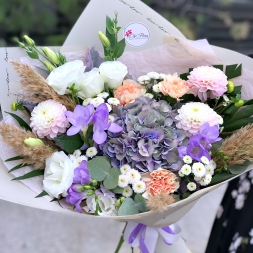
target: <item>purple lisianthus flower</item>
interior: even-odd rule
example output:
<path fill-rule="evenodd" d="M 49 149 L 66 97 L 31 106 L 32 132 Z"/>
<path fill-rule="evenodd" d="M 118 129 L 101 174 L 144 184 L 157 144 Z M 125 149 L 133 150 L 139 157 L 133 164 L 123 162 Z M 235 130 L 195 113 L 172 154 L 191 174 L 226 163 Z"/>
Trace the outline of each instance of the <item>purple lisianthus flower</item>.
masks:
<path fill-rule="evenodd" d="M 65 112 L 67 119 L 72 125 L 68 130 L 67 133 L 68 136 L 71 136 L 76 134 L 80 131 L 81 131 L 85 132 L 87 129 L 90 122 L 92 121 L 93 117 L 94 107 L 93 105 L 89 105 L 85 107 L 81 106 L 82 105 L 77 105 L 74 110 L 74 112 L 68 111 Z"/>
<path fill-rule="evenodd" d="M 83 160 L 80 165 L 80 166 L 75 169 L 74 172 L 74 176 L 73 183 L 84 185 L 89 183 L 91 180 L 91 176 L 88 170 L 87 165 L 87 161 Z"/>
<path fill-rule="evenodd" d="M 223 139 L 219 137 L 219 130 L 218 125 L 210 126 L 208 122 L 206 123 L 202 125 L 201 124 L 200 130 L 200 134 L 206 138 L 210 144 L 213 143 L 217 142 Z"/>
<path fill-rule="evenodd" d="M 123 128 L 115 123 L 111 122 L 108 121 L 109 113 L 107 106 L 104 102 L 97 107 L 96 111 L 93 116 L 92 123 L 93 121 L 93 139 L 97 144 L 101 144 L 104 143 L 107 137 L 105 130 L 107 130 L 114 133 L 117 133 L 123 130 Z"/>

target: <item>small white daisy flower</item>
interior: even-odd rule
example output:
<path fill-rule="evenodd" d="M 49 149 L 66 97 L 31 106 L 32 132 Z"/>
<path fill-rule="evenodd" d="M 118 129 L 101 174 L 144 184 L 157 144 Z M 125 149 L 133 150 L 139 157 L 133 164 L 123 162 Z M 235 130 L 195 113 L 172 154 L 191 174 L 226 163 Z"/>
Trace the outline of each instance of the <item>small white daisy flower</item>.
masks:
<path fill-rule="evenodd" d="M 133 185 L 133 189 L 135 193 L 143 193 L 146 189 L 146 184 L 142 181 L 140 181 L 134 184 Z"/>
<path fill-rule="evenodd" d="M 219 125 L 222 125 L 223 123 L 223 119 L 219 114 L 218 117 L 218 121 Z"/>
<path fill-rule="evenodd" d="M 128 185 L 129 179 L 126 175 L 119 175 L 118 184 L 119 187 L 124 188 Z"/>
<path fill-rule="evenodd" d="M 197 183 L 198 182 L 202 180 L 202 177 L 196 177 L 195 175 L 194 179 Z"/>
<path fill-rule="evenodd" d="M 180 169 L 184 175 L 189 175 L 190 174 L 192 170 L 190 165 L 186 164 L 184 165 L 183 165 L 181 169 Z"/>
<path fill-rule="evenodd" d="M 78 150 L 75 150 L 73 154 L 74 158 L 75 156 L 76 158 L 81 156 L 81 152 L 78 148 Z"/>
<path fill-rule="evenodd" d="M 152 88 L 155 93 L 159 93 L 160 91 L 160 86 L 161 85 L 157 84 L 152 87 Z"/>
<path fill-rule="evenodd" d="M 109 114 L 108 120 L 109 122 L 113 122 L 115 120 L 114 116 L 110 115 Z"/>
<path fill-rule="evenodd" d="M 91 147 L 87 149 L 86 154 L 87 157 L 91 158 L 97 155 L 98 152 L 96 148 L 95 147 Z"/>
<path fill-rule="evenodd" d="M 180 169 L 178 173 L 180 177 L 184 177 L 185 176 L 183 172 L 182 172 Z"/>
<path fill-rule="evenodd" d="M 210 160 L 209 165 L 210 165 L 214 168 L 212 169 L 216 169 L 216 162 L 214 160 Z"/>
<path fill-rule="evenodd" d="M 82 155 L 82 156 L 76 158 L 77 163 L 80 165 L 82 161 L 85 161 L 83 160 L 88 161 L 88 158 L 86 156 Z"/>
<path fill-rule="evenodd" d="M 126 165 L 122 165 L 120 168 L 121 173 L 124 175 L 126 175 L 128 171 L 130 171 L 132 169 L 129 165 L 125 164 Z"/>
<path fill-rule="evenodd" d="M 209 161 L 207 157 L 203 156 L 201 158 L 202 163 L 207 165 L 207 163 L 208 165 L 210 161 Z"/>
<path fill-rule="evenodd" d="M 191 182 L 187 184 L 187 189 L 190 191 L 195 191 L 196 189 L 196 183 L 192 182 Z"/>
<path fill-rule="evenodd" d="M 150 78 L 153 79 L 159 79 L 160 78 L 160 74 L 156 72 L 150 72 L 146 75 Z"/>
<path fill-rule="evenodd" d="M 129 183 L 132 184 L 139 182 L 141 178 L 141 174 L 136 170 L 134 169 L 132 169 L 128 171 L 126 175 L 129 177 Z"/>
<path fill-rule="evenodd" d="M 155 96 L 154 95 L 150 93 L 145 93 L 147 94 L 143 95 L 151 99 Z"/>
<path fill-rule="evenodd" d="M 115 105 L 116 106 L 120 104 L 120 101 L 116 98 L 110 98 L 106 101 L 111 105 Z"/>
<path fill-rule="evenodd" d="M 100 93 L 96 96 L 99 97 L 104 98 L 104 99 L 108 97 L 109 95 L 109 93 L 105 92 L 101 92 L 103 93 Z"/>
<path fill-rule="evenodd" d="M 92 99 L 93 98 L 87 98 L 83 100 L 83 104 L 81 104 L 85 107 L 89 105 Z"/>
<path fill-rule="evenodd" d="M 237 197 L 238 193 L 236 190 L 234 190 L 231 192 L 232 198 L 236 199 L 235 198 Z"/>
<path fill-rule="evenodd" d="M 207 165 L 205 165 L 206 170 L 206 174 L 208 174 L 212 176 L 214 174 L 214 170 L 212 166 L 209 164 Z"/>
<path fill-rule="evenodd" d="M 166 79 L 164 78 L 168 75 L 160 73 L 159 78 L 160 79 Z"/>
<path fill-rule="evenodd" d="M 141 84 L 149 83 L 150 81 L 150 77 L 146 75 L 142 75 L 144 76 L 140 76 L 138 79 L 138 82 Z"/>
<path fill-rule="evenodd" d="M 95 97 L 97 98 L 93 98 L 90 102 L 90 104 L 94 105 L 95 108 L 99 106 L 100 104 L 104 103 L 104 99 L 100 97 Z"/>
<path fill-rule="evenodd" d="M 130 186 L 126 186 L 123 190 L 122 196 L 123 195 L 125 197 L 130 197 L 132 195 L 133 191 L 131 187 Z"/>
<path fill-rule="evenodd" d="M 188 155 L 187 155 L 183 157 L 183 161 L 188 164 L 191 164 L 192 162 L 192 158 Z"/>
<path fill-rule="evenodd" d="M 107 107 L 109 112 L 111 112 L 112 108 L 112 106 L 110 104 L 106 103 L 105 103 Z"/>
<path fill-rule="evenodd" d="M 206 185 L 210 184 L 212 177 L 212 176 L 208 174 L 206 175 L 205 176 L 200 182 L 201 187 L 202 186 L 206 186 Z"/>
<path fill-rule="evenodd" d="M 206 174 L 206 170 L 204 165 L 202 163 L 198 162 L 196 163 L 194 163 L 192 167 L 192 171 L 195 176 L 200 177 L 204 176 Z"/>

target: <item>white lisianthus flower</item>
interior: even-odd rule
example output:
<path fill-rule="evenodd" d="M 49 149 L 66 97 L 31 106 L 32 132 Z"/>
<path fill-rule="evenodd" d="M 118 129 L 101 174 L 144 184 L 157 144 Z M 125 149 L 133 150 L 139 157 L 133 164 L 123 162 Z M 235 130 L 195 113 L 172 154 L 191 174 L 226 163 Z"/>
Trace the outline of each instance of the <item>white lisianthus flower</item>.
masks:
<path fill-rule="evenodd" d="M 195 191 L 196 189 L 196 183 L 192 182 L 191 182 L 187 184 L 187 189 L 190 191 Z"/>
<path fill-rule="evenodd" d="M 115 105 L 116 106 L 120 104 L 120 101 L 116 98 L 110 98 L 106 101 L 111 105 Z"/>
<path fill-rule="evenodd" d="M 94 105 L 95 108 L 99 106 L 100 104 L 104 103 L 104 99 L 100 97 L 95 97 L 97 98 L 93 98 L 90 102 L 90 104 Z"/>
<path fill-rule="evenodd" d="M 101 97 L 105 99 L 106 98 L 110 95 L 108 94 L 110 93 L 104 92 L 97 94 L 97 97 Z"/>
<path fill-rule="evenodd" d="M 81 104 L 85 107 L 89 105 L 92 100 L 92 98 L 87 98 L 83 100 L 83 104 Z"/>
<path fill-rule="evenodd" d="M 159 79 L 160 78 L 160 74 L 159 74 L 156 72 L 150 72 L 146 75 L 152 79 Z"/>
<path fill-rule="evenodd" d="M 101 75 L 104 79 L 104 81 L 108 86 L 111 89 L 115 89 L 121 85 L 125 76 L 126 76 L 128 72 L 127 70 L 127 66 L 122 63 L 119 61 L 108 61 L 102 63 L 99 68 L 99 71 Z"/>
<path fill-rule="evenodd" d="M 143 95 L 151 99 L 155 96 L 154 95 L 150 93 L 145 93 L 147 94 Z"/>
<path fill-rule="evenodd" d="M 196 162 L 198 163 L 194 163 L 192 167 L 192 171 L 195 176 L 198 177 L 202 177 L 206 174 L 206 170 L 204 165 L 202 163 Z"/>
<path fill-rule="evenodd" d="M 161 85 L 157 84 L 152 87 L 154 88 L 152 88 L 155 93 L 157 93 L 162 92 L 160 90 L 160 86 Z"/>
<path fill-rule="evenodd" d="M 141 84 L 145 84 L 150 82 L 150 80 L 151 80 L 149 76 L 145 75 L 142 75 L 144 76 L 140 76 L 138 79 L 138 82 Z"/>
<path fill-rule="evenodd" d="M 60 95 L 62 95 L 70 93 L 70 92 L 67 88 L 71 87 L 74 83 L 77 89 L 78 88 L 79 88 L 80 79 L 81 79 L 84 72 L 86 68 L 81 60 L 73 60 L 75 61 L 68 62 L 63 65 L 59 67 L 54 69 L 49 75 L 46 80 L 51 87 Z"/>
<path fill-rule="evenodd" d="M 180 170 L 184 175 L 189 175 L 190 174 L 192 170 L 190 165 L 186 164 L 185 165 L 184 164 Z"/>
<path fill-rule="evenodd" d="M 121 173 L 124 175 L 129 171 L 131 170 L 131 167 L 129 165 L 125 164 L 126 165 L 122 165 L 120 168 Z"/>
<path fill-rule="evenodd" d="M 68 196 L 67 192 L 73 181 L 74 173 L 74 169 L 79 166 L 75 160 L 72 160 L 62 151 L 58 152 L 56 152 L 50 157 L 46 159 L 46 165 L 44 174 L 43 187 L 43 188 L 51 197 L 58 198 L 60 194 L 64 197 Z"/>
<path fill-rule="evenodd" d="M 86 150 L 86 155 L 87 157 L 91 158 L 97 155 L 98 151 L 97 151 L 96 147 L 91 147 Z"/>
<path fill-rule="evenodd" d="M 98 212 L 99 215 L 102 216 L 113 216 L 117 215 L 115 205 L 116 199 L 105 196 L 101 194 L 102 195 L 97 195 L 98 199 L 98 204 L 101 209 L 102 212 Z M 96 209 L 96 206 L 95 195 L 91 196 L 88 196 L 86 200 L 87 207 L 86 205 L 84 208 L 84 210 L 89 213 L 95 213 Z"/>
<path fill-rule="evenodd" d="M 119 175 L 118 184 L 119 187 L 123 188 L 127 186 L 129 182 L 129 178 L 125 175 Z"/>
<path fill-rule="evenodd" d="M 201 159 L 202 163 L 207 165 L 207 163 L 208 165 L 210 161 L 209 161 L 207 157 L 203 156 L 199 159 Z"/>
<path fill-rule="evenodd" d="M 122 196 L 123 195 L 125 197 L 130 197 L 133 193 L 133 191 L 131 187 L 130 186 L 126 186 L 123 190 Z"/>
<path fill-rule="evenodd" d="M 191 164 L 192 162 L 192 158 L 188 155 L 187 155 L 183 157 L 183 161 L 188 164 Z"/>
<path fill-rule="evenodd" d="M 104 89 L 104 81 L 102 77 L 100 76 L 98 68 L 94 68 L 89 72 L 83 73 L 81 78 L 80 81 L 78 96 L 79 97 L 83 99 L 88 98 L 94 97 L 98 94 L 102 92 Z"/>
<path fill-rule="evenodd" d="M 146 189 L 146 185 L 143 181 L 139 181 L 139 182 L 133 184 L 133 189 L 135 193 L 143 193 Z"/>
<path fill-rule="evenodd" d="M 139 182 L 141 178 L 141 174 L 136 170 L 134 169 L 129 170 L 126 174 L 129 178 L 129 183 L 132 184 Z"/>

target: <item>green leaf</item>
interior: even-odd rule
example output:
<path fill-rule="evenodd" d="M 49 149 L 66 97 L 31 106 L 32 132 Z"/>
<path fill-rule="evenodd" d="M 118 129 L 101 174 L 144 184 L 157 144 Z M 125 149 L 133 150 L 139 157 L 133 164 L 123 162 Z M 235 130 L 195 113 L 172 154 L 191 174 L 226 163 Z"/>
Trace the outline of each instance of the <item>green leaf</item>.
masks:
<path fill-rule="evenodd" d="M 243 127 L 249 124 L 249 123 L 253 123 L 253 118 L 243 118 L 245 119 L 241 119 L 240 121 L 233 122 L 224 126 L 223 132 L 230 132 L 241 128 L 242 127 Z"/>
<path fill-rule="evenodd" d="M 190 192 L 186 191 L 183 195 L 183 199 L 189 198 L 188 197 L 192 194 Z"/>
<path fill-rule="evenodd" d="M 107 31 L 111 34 L 114 34 L 113 27 L 114 29 L 114 23 L 110 18 L 109 16 L 106 16 L 106 27 Z"/>
<path fill-rule="evenodd" d="M 38 176 L 43 175 L 44 175 L 44 170 L 37 169 L 39 170 L 34 170 L 30 172 L 25 174 L 25 175 L 18 177 L 17 177 L 11 180 L 22 180 Z"/>
<path fill-rule="evenodd" d="M 103 60 L 104 62 L 109 61 L 113 61 L 113 58 L 109 56 L 105 56 Z"/>
<path fill-rule="evenodd" d="M 32 130 L 28 124 L 21 118 L 17 115 L 9 112 L 5 112 L 10 115 L 18 122 L 20 126 L 24 128 L 28 131 L 32 131 Z"/>
<path fill-rule="evenodd" d="M 118 58 L 124 53 L 125 47 L 126 45 L 124 37 L 123 39 L 116 43 L 114 47 L 113 46 L 114 58 Z"/>
<path fill-rule="evenodd" d="M 248 167 L 248 166 L 252 164 L 253 163 L 249 161 L 245 161 L 244 163 L 240 165 L 238 164 L 233 165 L 228 168 L 231 173 L 234 174 L 240 174 L 244 172 L 245 172 Z"/>
<path fill-rule="evenodd" d="M 121 205 L 118 211 L 118 215 L 121 216 L 131 215 L 138 214 L 139 212 L 138 208 L 135 203 L 133 199 L 129 198 L 126 198 Z"/>
<path fill-rule="evenodd" d="M 249 100 L 243 104 L 245 105 L 243 106 L 252 105 L 253 103 L 253 99 Z"/>
<path fill-rule="evenodd" d="M 119 169 L 117 168 L 111 168 L 108 172 L 107 176 L 106 177 L 103 182 L 103 184 L 105 188 L 110 190 L 115 188 L 116 186 L 117 188 L 119 176 Z"/>
<path fill-rule="evenodd" d="M 148 211 L 148 208 L 147 207 L 145 198 L 140 194 L 136 194 L 134 198 L 134 200 L 138 209 L 140 212 L 144 212 Z"/>
<path fill-rule="evenodd" d="M 226 172 L 227 173 L 223 173 L 217 174 L 212 178 L 210 185 L 212 184 L 216 184 L 224 181 L 234 177 L 235 176 L 234 174 L 230 174 Z"/>
<path fill-rule="evenodd" d="M 183 103 L 186 103 L 190 101 L 194 101 L 195 97 L 193 94 L 185 94 L 182 98 Z"/>
<path fill-rule="evenodd" d="M 224 67 L 223 65 L 222 65 L 213 65 L 213 67 L 221 70 L 222 72 Z"/>
<path fill-rule="evenodd" d="M 183 80 L 187 81 L 188 79 L 189 73 L 184 73 L 180 75 L 180 78 Z"/>
<path fill-rule="evenodd" d="M 239 107 L 235 107 L 233 103 L 229 105 L 228 106 L 228 107 L 221 113 L 225 115 L 229 115 L 226 119 L 224 116 L 224 121 L 226 125 L 227 119 L 230 119 L 231 117 L 232 116 L 238 111 Z"/>
<path fill-rule="evenodd" d="M 241 84 L 240 86 L 236 86 L 234 87 L 234 91 L 228 95 L 231 97 L 232 96 L 237 96 L 235 95 L 241 94 L 242 85 L 241 87 Z"/>
<path fill-rule="evenodd" d="M 111 168 L 111 166 L 110 164 L 105 157 L 101 156 L 102 157 L 96 157 L 89 161 L 88 164 L 88 169 L 90 173 L 92 178 L 100 182 L 104 180 L 108 174 Z M 116 187 L 115 185 L 113 188 Z"/>
<path fill-rule="evenodd" d="M 74 151 L 81 148 L 84 142 L 83 141 L 80 135 L 78 134 L 72 136 L 68 136 L 65 134 L 62 135 L 54 139 L 57 145 L 58 145 L 65 151 L 70 154 L 74 153 Z"/>
<path fill-rule="evenodd" d="M 117 32 L 119 32 L 121 28 L 122 27 L 117 27 L 116 30 L 117 28 Z"/>
<path fill-rule="evenodd" d="M 241 76 L 242 70 L 242 64 L 238 65 L 239 64 L 232 64 L 234 65 L 230 65 L 226 66 L 226 70 L 225 73 L 229 80 L 230 79 L 234 78 L 240 76 Z"/>
<path fill-rule="evenodd" d="M 21 156 L 17 156 L 10 158 L 4 161 L 6 162 L 18 160 L 23 159 L 23 157 Z"/>
<path fill-rule="evenodd" d="M 21 168 L 28 166 L 30 165 L 28 164 L 22 164 L 24 163 L 20 164 L 14 167 L 10 170 L 7 172 L 9 173 Z"/>
<path fill-rule="evenodd" d="M 247 105 L 249 106 L 245 106 L 238 111 L 240 112 L 238 112 L 226 122 L 226 125 L 232 122 L 240 121 L 241 119 L 248 118 L 251 116 L 252 116 L 253 112 L 253 105 Z"/>
<path fill-rule="evenodd" d="M 39 198 L 47 195 L 49 194 L 45 191 L 42 191 L 41 193 L 34 197 L 37 198 Z"/>
<path fill-rule="evenodd" d="M 123 188 L 117 186 L 116 188 L 112 189 L 112 191 L 116 194 L 122 194 L 123 192 Z"/>

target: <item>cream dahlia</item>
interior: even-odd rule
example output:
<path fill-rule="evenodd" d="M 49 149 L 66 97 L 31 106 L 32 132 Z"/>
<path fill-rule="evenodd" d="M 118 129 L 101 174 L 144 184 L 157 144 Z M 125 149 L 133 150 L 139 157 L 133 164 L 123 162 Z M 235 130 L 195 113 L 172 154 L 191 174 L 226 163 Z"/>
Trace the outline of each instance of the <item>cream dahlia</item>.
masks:
<path fill-rule="evenodd" d="M 193 69 L 188 77 L 188 83 L 191 89 L 191 92 L 196 96 L 197 96 L 203 101 L 207 100 L 207 98 L 213 98 L 222 96 L 227 90 L 227 84 L 228 82 L 227 77 L 224 73 L 224 72 L 219 69 L 212 67 L 206 66 L 202 66 Z"/>
<path fill-rule="evenodd" d="M 183 129 L 189 137 L 195 134 L 199 133 L 199 129 L 201 125 L 207 122 L 208 122 L 210 126 L 218 125 L 219 123 L 219 115 L 212 109 L 206 104 L 205 104 L 198 102 L 191 102 L 184 105 L 178 110 L 178 115 L 174 118 L 178 121 L 176 125 L 179 129 Z"/>
<path fill-rule="evenodd" d="M 64 133 L 69 124 L 67 119 L 65 115 L 66 107 L 59 103 L 53 100 L 48 100 L 38 104 L 34 109 L 31 114 L 31 123 L 30 125 L 34 133 L 38 135 L 41 138 L 47 137 L 52 139 L 56 137 L 58 133 Z"/>

